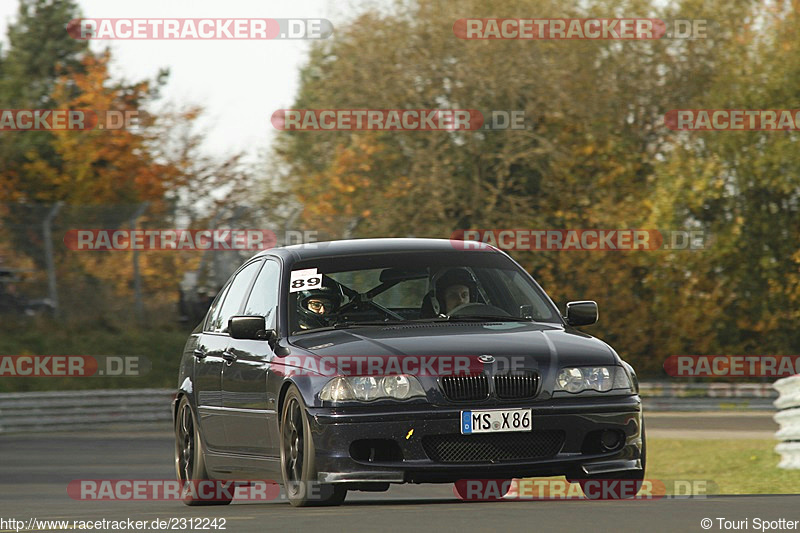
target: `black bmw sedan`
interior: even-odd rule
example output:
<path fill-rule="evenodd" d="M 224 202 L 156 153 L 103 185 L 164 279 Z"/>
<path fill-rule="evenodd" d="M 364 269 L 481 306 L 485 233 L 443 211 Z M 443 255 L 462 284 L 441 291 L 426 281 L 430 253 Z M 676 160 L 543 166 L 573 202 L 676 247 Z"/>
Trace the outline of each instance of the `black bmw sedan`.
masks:
<path fill-rule="evenodd" d="M 645 436 L 636 374 L 609 345 L 574 328 L 597 322 L 597 305 L 591 301 L 568 302 L 564 316 L 532 277 L 505 253 L 484 244 L 467 250 L 447 240 L 409 239 L 367 239 L 308 244 L 262 251 L 238 269 L 217 296 L 202 323 L 192 333 L 183 351 L 174 410 L 176 472 L 180 481 L 279 480 L 293 506 L 341 504 L 349 490 L 385 491 L 391 483 L 452 483 L 465 480 L 565 475 L 572 482 L 605 479 L 642 481 L 645 467 Z M 188 504 L 213 503 L 187 495 Z"/>

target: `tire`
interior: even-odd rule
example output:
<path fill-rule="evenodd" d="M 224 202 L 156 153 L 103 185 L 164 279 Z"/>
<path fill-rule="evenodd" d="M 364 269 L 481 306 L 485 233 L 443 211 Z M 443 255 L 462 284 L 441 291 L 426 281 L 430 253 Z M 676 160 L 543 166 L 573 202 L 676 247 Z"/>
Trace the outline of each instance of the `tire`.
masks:
<path fill-rule="evenodd" d="M 280 421 L 280 457 L 282 478 L 287 497 L 291 505 L 296 507 L 315 506 L 331 506 L 340 505 L 346 497 L 347 489 L 340 484 L 317 484 L 317 472 L 315 466 L 315 451 L 309 422 L 304 403 L 298 390 L 293 384 L 289 389 L 283 403 Z"/>
<path fill-rule="evenodd" d="M 580 485 L 582 490 L 588 499 L 630 499 L 635 498 L 643 484 L 646 468 L 646 436 L 645 432 L 644 421 L 642 421 L 642 437 L 641 470 L 631 470 L 615 473 L 588 477 L 577 481 Z M 590 482 L 599 480 L 618 481 L 635 481 L 635 492 L 631 495 L 632 487 L 630 491 L 620 492 L 608 494 L 602 493 L 597 495 L 595 491 L 597 487 L 589 488 Z"/>
<path fill-rule="evenodd" d="M 175 458 L 176 476 L 182 487 L 182 500 L 184 504 L 191 506 L 216 505 L 227 505 L 231 503 L 232 497 L 228 498 L 228 492 L 232 495 L 234 488 L 231 484 L 221 481 L 210 481 L 205 463 L 202 445 L 194 414 L 188 399 L 184 395 L 179 404 L 175 421 Z M 196 497 L 201 489 L 205 490 L 209 485 L 200 486 L 202 482 L 213 483 L 214 493 L 214 499 Z"/>

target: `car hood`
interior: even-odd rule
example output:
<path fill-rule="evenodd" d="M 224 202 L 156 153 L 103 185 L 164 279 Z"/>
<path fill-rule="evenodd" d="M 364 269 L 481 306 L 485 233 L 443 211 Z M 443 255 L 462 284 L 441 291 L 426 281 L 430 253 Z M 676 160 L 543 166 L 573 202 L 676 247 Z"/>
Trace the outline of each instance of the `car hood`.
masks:
<path fill-rule="evenodd" d="M 530 323 L 414 323 L 416 324 L 350 328 L 332 331 L 314 332 L 292 337 L 290 341 L 293 346 L 302 350 L 303 354 L 320 357 L 363 356 L 468 356 L 492 355 L 495 359 L 513 358 L 518 368 L 536 368 L 541 372 L 546 369 L 583 365 L 605 365 L 620 364 L 617 356 L 606 343 L 573 329 L 554 325 Z M 297 354 L 300 350 L 292 349 Z"/>

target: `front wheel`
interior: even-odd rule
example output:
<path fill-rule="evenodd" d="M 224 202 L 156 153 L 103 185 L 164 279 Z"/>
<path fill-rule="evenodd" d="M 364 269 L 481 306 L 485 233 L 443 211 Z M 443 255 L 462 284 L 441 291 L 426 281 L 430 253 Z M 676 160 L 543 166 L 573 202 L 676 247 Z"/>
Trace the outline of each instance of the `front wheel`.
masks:
<path fill-rule="evenodd" d="M 287 497 L 291 505 L 298 507 L 309 506 L 327 506 L 340 505 L 346 497 L 347 489 L 337 484 L 321 484 L 316 481 L 315 454 L 309 421 L 301 395 L 295 386 L 291 386 L 287 394 L 283 405 L 280 428 L 281 442 L 281 471 Z"/>

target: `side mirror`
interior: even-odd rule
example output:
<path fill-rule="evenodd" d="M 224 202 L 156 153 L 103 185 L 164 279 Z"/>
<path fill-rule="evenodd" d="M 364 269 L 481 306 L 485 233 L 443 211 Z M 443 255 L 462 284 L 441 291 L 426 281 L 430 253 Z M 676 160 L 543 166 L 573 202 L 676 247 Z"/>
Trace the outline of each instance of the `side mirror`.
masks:
<path fill-rule="evenodd" d="M 598 319 L 598 307 L 596 301 L 574 301 L 566 304 L 566 321 L 569 325 L 574 326 L 590 325 L 596 323 Z"/>
<path fill-rule="evenodd" d="M 228 331 L 231 337 L 235 339 L 258 340 L 272 340 L 277 333 L 273 330 L 266 330 L 266 318 L 262 316 L 234 316 L 229 319 Z"/>

